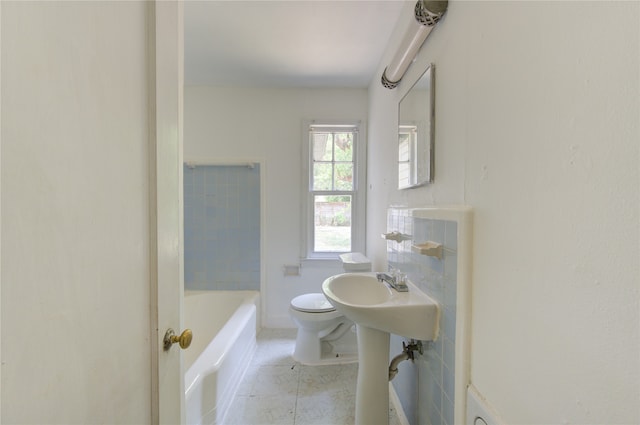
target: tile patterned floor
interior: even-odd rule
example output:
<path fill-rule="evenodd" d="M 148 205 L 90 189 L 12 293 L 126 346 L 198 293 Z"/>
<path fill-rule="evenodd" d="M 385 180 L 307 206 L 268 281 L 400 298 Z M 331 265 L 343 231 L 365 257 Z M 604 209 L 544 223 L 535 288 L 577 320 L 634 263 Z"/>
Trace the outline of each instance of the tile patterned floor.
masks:
<path fill-rule="evenodd" d="M 355 399 L 357 364 L 317 366 L 304 366 L 294 361 L 291 356 L 295 343 L 295 330 L 286 329 L 282 330 L 263 329 L 258 336 L 258 347 L 251 366 L 247 371 L 225 418 L 224 425 L 345 425 L 354 423 Z M 396 411 L 390 406 L 390 425 L 400 425 Z"/>

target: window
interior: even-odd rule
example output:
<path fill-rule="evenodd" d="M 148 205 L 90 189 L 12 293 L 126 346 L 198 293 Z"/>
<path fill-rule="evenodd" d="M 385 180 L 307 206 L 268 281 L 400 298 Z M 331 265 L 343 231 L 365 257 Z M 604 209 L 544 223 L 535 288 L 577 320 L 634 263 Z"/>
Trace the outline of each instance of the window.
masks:
<path fill-rule="evenodd" d="M 313 124 L 308 126 L 309 136 L 306 152 L 309 179 L 305 217 L 307 227 L 306 258 L 336 258 L 339 253 L 364 250 L 364 196 L 358 190 L 365 185 L 362 180 L 364 164 L 362 160 L 364 156 L 358 139 L 359 133 L 358 125 L 321 125 Z"/>

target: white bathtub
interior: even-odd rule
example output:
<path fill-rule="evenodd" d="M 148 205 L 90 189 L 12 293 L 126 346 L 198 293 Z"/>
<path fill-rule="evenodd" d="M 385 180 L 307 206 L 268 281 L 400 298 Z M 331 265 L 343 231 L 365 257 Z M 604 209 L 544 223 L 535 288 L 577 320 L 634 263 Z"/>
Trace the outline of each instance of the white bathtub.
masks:
<path fill-rule="evenodd" d="M 258 321 L 259 291 L 186 291 L 184 302 L 184 325 L 193 331 L 192 345 L 184 351 L 186 414 L 187 424 L 201 425 L 220 424 L 229 406 L 256 349 L 256 332 L 259 325 Z"/>

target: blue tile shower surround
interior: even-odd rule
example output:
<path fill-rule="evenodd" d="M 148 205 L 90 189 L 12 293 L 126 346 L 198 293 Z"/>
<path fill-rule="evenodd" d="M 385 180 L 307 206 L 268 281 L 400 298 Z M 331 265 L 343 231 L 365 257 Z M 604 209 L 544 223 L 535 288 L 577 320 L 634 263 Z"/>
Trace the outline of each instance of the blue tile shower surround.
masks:
<path fill-rule="evenodd" d="M 457 223 L 453 221 L 426 219 L 412 217 L 407 209 L 391 208 L 388 213 L 387 231 L 398 231 L 412 236 L 412 240 L 401 242 L 387 241 L 387 251 L 388 265 L 405 273 L 411 281 L 437 301 L 441 307 L 440 330 L 438 340 L 429 342 L 423 342 L 424 351 L 422 355 L 417 355 L 414 363 L 403 362 L 398 375 L 392 383 L 410 424 L 453 425 L 454 417 L 455 352 L 457 277 Z M 444 248 L 442 260 L 412 252 L 411 245 L 423 243 L 427 241 L 442 243 Z M 403 337 L 392 334 L 391 340 L 390 357 L 401 353 Z"/>
<path fill-rule="evenodd" d="M 252 167 L 245 165 L 198 165 L 194 168 L 184 165 L 184 231 L 185 285 L 186 289 L 209 290 L 260 290 L 260 165 L 256 164 Z"/>

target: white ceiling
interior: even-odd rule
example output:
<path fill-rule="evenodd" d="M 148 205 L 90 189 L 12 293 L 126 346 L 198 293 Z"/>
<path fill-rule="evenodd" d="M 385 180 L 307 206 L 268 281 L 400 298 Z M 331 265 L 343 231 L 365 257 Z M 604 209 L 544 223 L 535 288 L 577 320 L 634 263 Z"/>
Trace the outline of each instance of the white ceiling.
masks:
<path fill-rule="evenodd" d="M 404 4 L 402 0 L 371 1 L 367 0 L 290 0 L 286 1 L 268 0 L 251 1 L 239 0 L 210 0 L 206 1 L 187 1 L 184 8 L 185 20 L 185 83 L 189 85 L 205 85 L 283 87 L 367 87 L 373 76 Z"/>

